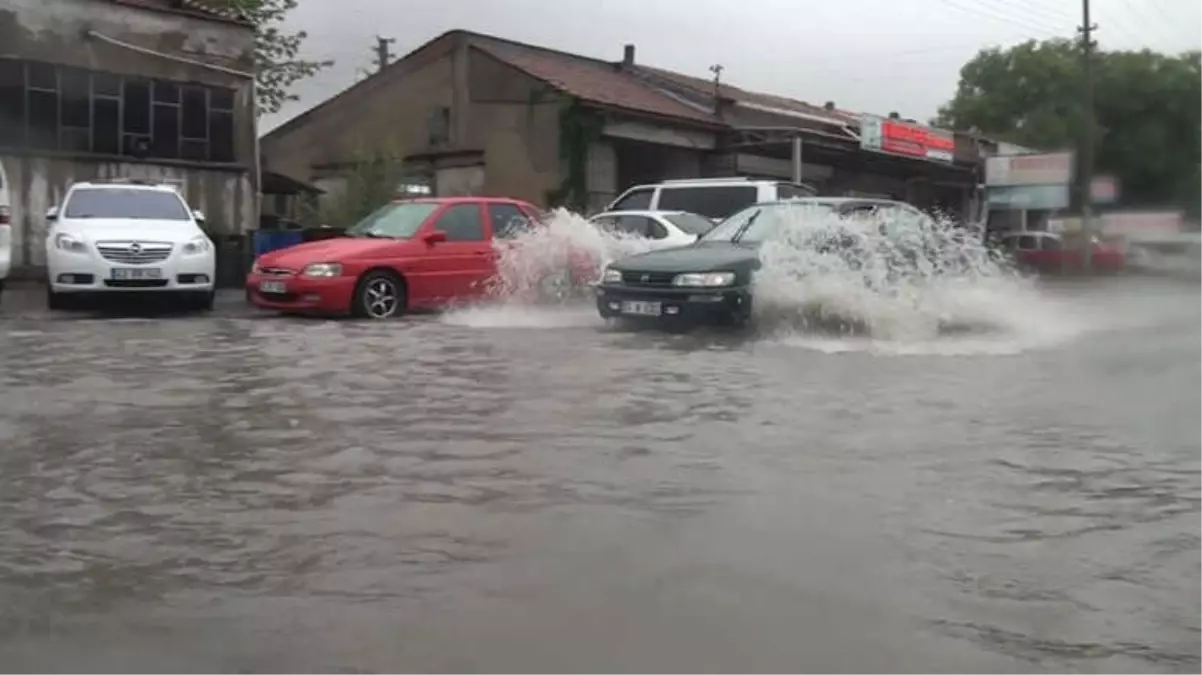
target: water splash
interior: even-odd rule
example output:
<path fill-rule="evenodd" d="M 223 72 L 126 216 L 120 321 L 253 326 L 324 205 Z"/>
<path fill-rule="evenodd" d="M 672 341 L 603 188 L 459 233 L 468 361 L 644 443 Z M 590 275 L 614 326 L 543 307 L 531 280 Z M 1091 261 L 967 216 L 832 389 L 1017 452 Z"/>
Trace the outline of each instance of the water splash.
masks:
<path fill-rule="evenodd" d="M 1068 307 L 1051 300 L 1005 261 L 984 246 L 979 235 L 945 218 L 910 216 L 884 218 L 873 214 L 842 216 L 816 209 L 776 209 L 761 216 L 778 219 L 760 250 L 761 267 L 755 278 L 755 323 L 762 334 L 826 351 L 867 350 L 896 353 L 1004 353 L 1069 340 L 1086 328 Z"/>

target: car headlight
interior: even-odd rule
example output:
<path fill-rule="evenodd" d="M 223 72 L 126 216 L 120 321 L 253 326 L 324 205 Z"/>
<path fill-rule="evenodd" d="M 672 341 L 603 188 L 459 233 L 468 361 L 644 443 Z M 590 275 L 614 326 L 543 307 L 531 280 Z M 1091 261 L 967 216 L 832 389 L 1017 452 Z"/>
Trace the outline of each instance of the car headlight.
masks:
<path fill-rule="evenodd" d="M 336 277 L 342 275 L 342 265 L 338 263 L 314 263 L 306 266 L 303 270 L 303 276 L 312 277 Z"/>
<path fill-rule="evenodd" d="M 622 272 L 618 270 L 610 268 L 606 268 L 602 277 L 602 283 L 620 283 L 622 280 Z"/>
<path fill-rule="evenodd" d="M 692 273 L 680 274 L 674 277 L 672 285 L 682 287 L 721 287 L 731 285 L 735 279 L 735 274 L 732 272 L 708 272 L 706 273 Z"/>
<path fill-rule="evenodd" d="M 74 252 L 86 252 L 86 247 L 83 241 L 65 233 L 60 233 L 55 236 L 54 243 L 57 248 L 65 251 Z"/>
<path fill-rule="evenodd" d="M 183 252 L 190 255 L 204 253 L 212 250 L 212 244 L 207 236 L 201 235 L 187 242 L 183 247 Z"/>

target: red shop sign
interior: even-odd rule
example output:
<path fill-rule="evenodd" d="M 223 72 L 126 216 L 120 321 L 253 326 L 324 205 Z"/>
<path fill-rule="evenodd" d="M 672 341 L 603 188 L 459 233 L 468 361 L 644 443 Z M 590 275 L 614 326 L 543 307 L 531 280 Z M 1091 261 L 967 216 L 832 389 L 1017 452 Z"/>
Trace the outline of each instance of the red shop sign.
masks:
<path fill-rule="evenodd" d="M 954 137 L 951 133 L 922 126 L 874 116 L 865 116 L 861 124 L 861 146 L 866 149 L 917 158 L 943 162 L 952 162 L 954 158 L 955 142 Z"/>

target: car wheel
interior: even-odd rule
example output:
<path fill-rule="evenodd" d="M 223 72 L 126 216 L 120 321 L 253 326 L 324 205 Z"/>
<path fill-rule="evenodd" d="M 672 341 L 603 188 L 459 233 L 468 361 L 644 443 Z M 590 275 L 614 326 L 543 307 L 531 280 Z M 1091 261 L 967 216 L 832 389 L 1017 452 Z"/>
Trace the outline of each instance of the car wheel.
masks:
<path fill-rule="evenodd" d="M 47 309 L 56 311 L 69 309 L 71 305 L 70 299 L 64 294 L 55 292 L 48 287 L 46 294 L 46 303 Z"/>
<path fill-rule="evenodd" d="M 352 314 L 358 317 L 380 320 L 400 317 L 405 313 L 407 299 L 406 295 L 407 291 L 405 284 L 397 275 L 389 271 L 377 270 L 367 274 L 358 283 L 352 303 Z"/>
<path fill-rule="evenodd" d="M 192 303 L 196 310 L 203 312 L 207 312 L 212 310 L 214 306 L 215 296 L 215 291 L 200 292 L 195 296 Z"/>
<path fill-rule="evenodd" d="M 542 302 L 562 302 L 571 298 L 574 284 L 570 272 L 564 270 L 548 274 L 538 281 L 538 300 Z"/>

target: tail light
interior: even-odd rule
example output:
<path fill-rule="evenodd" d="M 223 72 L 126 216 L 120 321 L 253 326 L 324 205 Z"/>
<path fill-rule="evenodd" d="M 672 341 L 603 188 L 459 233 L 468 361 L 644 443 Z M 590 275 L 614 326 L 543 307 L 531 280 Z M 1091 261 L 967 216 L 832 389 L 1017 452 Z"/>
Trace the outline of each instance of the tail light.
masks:
<path fill-rule="evenodd" d="M 8 206 L 0 205 L 0 225 L 6 225 L 10 224 L 10 209 Z"/>

